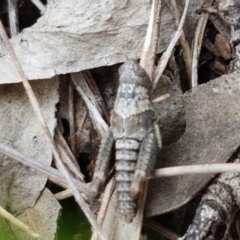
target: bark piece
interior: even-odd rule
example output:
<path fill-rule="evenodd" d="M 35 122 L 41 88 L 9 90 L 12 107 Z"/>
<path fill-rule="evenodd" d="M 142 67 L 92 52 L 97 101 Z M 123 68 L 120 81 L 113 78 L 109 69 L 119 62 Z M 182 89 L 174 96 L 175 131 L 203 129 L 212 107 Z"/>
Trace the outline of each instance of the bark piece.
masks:
<path fill-rule="evenodd" d="M 197 87 L 185 95 L 183 100 L 186 110 L 186 131 L 179 141 L 169 146 L 162 149 L 157 163 L 156 168 L 189 164 L 223 162 L 227 161 L 232 154 L 240 146 L 240 137 L 238 133 L 240 129 L 239 116 L 240 118 L 240 84 L 239 80 L 240 74 L 238 71 L 231 74 L 225 75 L 210 82 Z M 161 214 L 175 209 L 189 201 L 214 175 L 205 174 L 207 175 L 193 175 L 155 179 L 149 182 L 149 188 L 148 197 L 146 203 L 146 213 L 147 217 Z"/>
<path fill-rule="evenodd" d="M 17 37 L 12 39 L 12 43 L 15 51 L 29 79 L 49 78 L 57 74 L 64 74 L 102 66 L 111 65 L 116 63 L 126 61 L 125 56 L 117 50 L 114 46 L 124 49 L 129 58 L 137 58 L 136 51 L 144 38 L 147 30 L 147 26 L 150 14 L 151 2 L 143 0 L 139 1 L 110 1 L 103 0 L 90 2 L 86 0 L 78 1 L 77 0 L 61 1 L 52 0 L 48 2 L 47 8 L 45 14 L 40 18 L 36 24 L 29 28 L 24 29 Z M 175 21 L 171 12 L 164 2 L 162 10 L 158 52 L 165 50 L 175 32 Z M 20 81 L 7 52 L 4 47 L 0 47 L 0 83 L 11 83 Z M 188 13 L 186 26 L 191 38 L 196 26 L 196 22 L 199 16 L 194 12 L 201 6 L 203 1 L 193 0 L 190 5 Z M 182 7 L 185 1 L 181 0 Z"/>

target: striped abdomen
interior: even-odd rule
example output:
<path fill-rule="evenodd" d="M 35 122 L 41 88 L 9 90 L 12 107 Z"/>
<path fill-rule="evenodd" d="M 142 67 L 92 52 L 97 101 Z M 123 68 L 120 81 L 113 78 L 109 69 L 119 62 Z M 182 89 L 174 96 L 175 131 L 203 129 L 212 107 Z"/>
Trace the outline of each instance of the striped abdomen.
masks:
<path fill-rule="evenodd" d="M 138 157 L 138 152 L 140 147 L 140 143 L 136 140 L 123 138 L 116 140 L 116 182 L 118 194 L 119 210 L 124 217 L 126 221 L 131 222 L 136 213 L 137 209 L 136 197 L 131 196 L 129 190 L 130 190 L 130 186 L 132 182 L 135 169 Z"/>

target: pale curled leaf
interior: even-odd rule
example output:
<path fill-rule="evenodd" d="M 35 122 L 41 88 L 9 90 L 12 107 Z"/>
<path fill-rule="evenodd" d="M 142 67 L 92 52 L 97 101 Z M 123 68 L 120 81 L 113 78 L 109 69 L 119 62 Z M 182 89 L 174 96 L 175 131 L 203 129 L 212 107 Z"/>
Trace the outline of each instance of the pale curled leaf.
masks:
<path fill-rule="evenodd" d="M 223 76 L 203 85 L 198 86 L 184 96 L 184 100 L 186 111 L 186 131 L 179 141 L 169 146 L 162 149 L 156 168 L 162 167 L 195 164 L 206 163 L 215 159 L 217 162 L 225 162 L 233 154 L 240 144 L 240 138 L 239 134 L 240 126 L 240 88 L 239 71 L 235 73 Z M 150 181 L 149 187 L 148 198 L 146 208 L 146 215 L 151 216 L 161 214 L 175 209 L 188 201 L 212 178 L 212 174 L 202 175 L 191 175 L 167 178 L 162 178 Z"/>
<path fill-rule="evenodd" d="M 129 58 L 136 58 L 136 51 L 141 41 L 145 38 L 151 5 L 151 1 L 140 0 L 138 1 L 116 1 L 110 2 L 105 0 L 88 2 L 88 0 L 60 0 L 58 1 L 49 1 L 44 15 L 32 27 L 25 29 L 15 38 L 11 40 L 18 57 L 29 79 L 49 78 L 57 74 L 62 74 L 76 72 L 101 66 L 110 65 L 125 61 L 125 57 L 113 46 L 116 45 L 125 50 Z M 158 46 L 158 52 L 163 52 L 168 45 L 174 32 L 175 22 L 171 12 L 164 3 L 162 7 L 161 24 L 160 28 L 161 34 Z M 7 52 L 4 49 L 0 48 L 0 83 L 20 82 L 15 70 Z M 188 22 L 187 26 L 189 33 L 193 33 L 192 29 L 196 28 L 196 23 L 199 17 L 195 12 L 202 4 L 202 0 L 193 0 L 189 7 Z M 186 0 L 181 0 L 182 7 Z M 141 57 L 139 52 L 137 57 Z"/>

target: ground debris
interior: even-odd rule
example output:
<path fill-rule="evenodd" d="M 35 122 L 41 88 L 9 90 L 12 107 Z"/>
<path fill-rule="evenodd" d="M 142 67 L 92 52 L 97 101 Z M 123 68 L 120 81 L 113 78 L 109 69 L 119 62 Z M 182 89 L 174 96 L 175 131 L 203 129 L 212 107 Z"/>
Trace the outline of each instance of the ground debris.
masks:
<path fill-rule="evenodd" d="M 199 239 L 197 240 L 206 239 L 215 239 L 214 235 L 219 225 L 224 224 L 229 224 L 232 218 L 240 207 L 239 191 L 240 191 L 240 173 L 224 173 L 219 176 L 212 185 L 208 188 L 199 205 L 196 211 L 196 214 L 194 218 L 185 235 L 178 240 L 191 240 Z M 235 162 L 240 162 L 240 160 L 236 158 Z M 226 230 L 225 235 L 229 234 Z"/>

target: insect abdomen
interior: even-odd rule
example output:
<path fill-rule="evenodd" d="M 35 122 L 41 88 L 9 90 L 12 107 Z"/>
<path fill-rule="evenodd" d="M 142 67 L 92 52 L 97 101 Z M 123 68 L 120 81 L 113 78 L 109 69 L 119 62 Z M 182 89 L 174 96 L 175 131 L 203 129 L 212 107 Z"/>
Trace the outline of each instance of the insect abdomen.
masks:
<path fill-rule="evenodd" d="M 128 139 L 124 138 L 125 139 L 118 139 L 116 142 L 116 179 L 118 195 L 119 207 L 120 212 L 124 217 L 126 221 L 130 222 L 136 213 L 137 205 L 135 201 L 135 197 L 131 196 L 129 190 L 130 190 L 130 186 L 132 182 L 135 169 L 138 157 L 138 153 L 140 146 L 138 141 L 132 139 Z"/>

